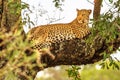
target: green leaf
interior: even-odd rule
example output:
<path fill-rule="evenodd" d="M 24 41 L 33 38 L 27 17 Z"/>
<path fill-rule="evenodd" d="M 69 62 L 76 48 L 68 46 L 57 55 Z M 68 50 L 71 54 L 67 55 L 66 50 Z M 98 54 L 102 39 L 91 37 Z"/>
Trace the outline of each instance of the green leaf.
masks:
<path fill-rule="evenodd" d="M 113 65 L 113 61 L 111 61 L 109 65 L 110 66 L 112 66 Z"/>
<path fill-rule="evenodd" d="M 115 64 L 114 62 L 115 68 L 119 70 L 119 66 L 116 62 Z"/>
<path fill-rule="evenodd" d="M 117 50 L 120 51 L 120 48 Z"/>
<path fill-rule="evenodd" d="M 113 3 L 113 0 L 109 0 L 110 3 Z"/>

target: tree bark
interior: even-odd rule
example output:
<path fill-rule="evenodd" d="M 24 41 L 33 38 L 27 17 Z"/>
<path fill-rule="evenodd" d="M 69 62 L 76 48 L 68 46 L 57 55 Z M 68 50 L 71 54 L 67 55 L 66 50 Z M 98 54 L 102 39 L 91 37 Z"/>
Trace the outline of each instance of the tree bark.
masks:
<path fill-rule="evenodd" d="M 94 0 L 94 10 L 93 8 L 94 12 L 93 10 L 93 16 L 94 20 L 97 20 L 99 18 L 101 9 L 101 5 L 103 0 Z"/>
<path fill-rule="evenodd" d="M 114 38 L 114 42 L 105 43 L 106 39 L 97 34 L 93 38 L 91 43 L 87 42 L 87 39 L 89 42 L 89 38 L 90 38 L 92 34 L 89 34 L 89 35 L 82 39 L 76 39 L 65 41 L 64 41 L 60 43 L 55 44 L 53 43 L 51 47 L 51 51 L 55 56 L 55 60 L 49 59 L 51 58 L 47 55 L 42 55 L 41 62 L 46 64 L 48 65 L 44 67 L 47 67 L 61 65 L 74 65 L 89 64 L 93 63 L 102 59 L 103 59 L 103 52 L 107 51 L 107 54 L 111 54 L 112 53 L 118 49 L 120 45 L 120 37 L 119 35 L 115 35 L 118 36 L 115 40 Z M 113 46 L 113 50 L 111 51 L 109 50 L 109 46 Z"/>

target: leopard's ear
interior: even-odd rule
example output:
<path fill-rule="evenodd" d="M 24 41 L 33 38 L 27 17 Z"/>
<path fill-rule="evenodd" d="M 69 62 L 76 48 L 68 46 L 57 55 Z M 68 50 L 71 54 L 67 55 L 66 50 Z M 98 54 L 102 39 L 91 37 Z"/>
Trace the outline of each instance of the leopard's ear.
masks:
<path fill-rule="evenodd" d="M 91 9 L 88 10 L 89 14 L 93 11 Z"/>
<path fill-rule="evenodd" d="M 76 8 L 77 13 L 78 11 L 80 10 Z"/>

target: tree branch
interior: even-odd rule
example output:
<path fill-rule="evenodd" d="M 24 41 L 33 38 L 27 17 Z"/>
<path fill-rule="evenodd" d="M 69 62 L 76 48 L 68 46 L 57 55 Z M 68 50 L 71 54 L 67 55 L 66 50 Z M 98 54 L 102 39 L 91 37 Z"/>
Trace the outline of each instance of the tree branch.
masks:
<path fill-rule="evenodd" d="M 94 20 L 97 20 L 100 15 L 101 7 L 101 5 L 103 0 L 94 0 L 94 7 L 93 16 Z"/>
<path fill-rule="evenodd" d="M 48 56 L 47 58 L 47 55 L 42 56 L 42 60 L 41 58 L 42 63 L 48 64 L 47 65 L 46 67 L 54 66 L 59 65 L 77 65 L 86 64 L 93 63 L 102 59 L 103 58 L 103 54 L 101 54 L 105 51 L 108 53 L 106 54 L 110 54 L 114 51 L 118 49 L 120 45 L 120 39 L 119 39 L 120 37 L 116 39 L 114 43 L 109 43 L 105 44 L 105 39 L 98 35 L 95 36 L 92 43 L 90 43 L 88 42 L 87 44 L 86 40 L 90 38 L 89 37 L 91 34 L 85 38 L 80 40 L 78 39 L 71 40 L 69 41 L 65 41 L 61 43 L 55 44 L 52 45 L 52 49 L 51 51 L 55 56 L 56 57 L 55 60 L 51 60 Z M 110 46 L 112 45 L 114 46 L 114 50 L 112 52 L 110 51 L 109 51 L 108 47 Z"/>
<path fill-rule="evenodd" d="M 120 45 L 120 36 L 118 36 L 115 40 L 114 38 L 114 42 L 105 43 L 105 41 L 106 39 L 97 34 L 96 35 L 93 39 L 91 43 L 86 41 L 91 37 L 92 34 L 89 34 L 89 35 L 82 39 L 76 39 L 60 42 L 62 43 L 56 43 L 58 44 L 53 43 L 51 47 L 51 52 L 52 52 L 54 56 L 55 54 L 55 59 L 53 60 L 47 55 L 42 55 L 40 63 L 41 62 L 43 64 L 47 64 L 44 67 L 44 68 L 52 67 L 60 65 L 78 65 L 87 64 L 91 64 L 100 60 L 103 59 L 103 54 L 104 56 L 103 52 L 107 51 L 107 54 L 111 54 L 112 53 L 118 49 Z M 38 71 L 42 70 L 43 68 L 43 67 L 35 66 L 32 70 L 28 68 L 26 69 L 29 69 L 29 72 L 33 70 L 37 72 L 35 73 L 36 74 L 31 74 L 31 76 L 35 77 L 35 76 Z M 114 47 L 112 51 L 109 50 L 109 46 L 113 46 Z M 34 62 L 31 62 L 31 65 L 37 64 L 36 61 L 32 61 Z M 27 67 L 25 66 L 24 66 L 22 67 Z"/>

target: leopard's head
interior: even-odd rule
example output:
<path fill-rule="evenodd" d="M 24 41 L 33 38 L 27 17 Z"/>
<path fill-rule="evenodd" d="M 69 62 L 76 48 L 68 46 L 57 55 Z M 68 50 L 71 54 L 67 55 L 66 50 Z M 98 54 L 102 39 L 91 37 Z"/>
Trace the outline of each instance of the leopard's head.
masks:
<path fill-rule="evenodd" d="M 80 9 L 82 10 L 76 9 L 77 13 L 77 19 L 78 23 L 82 24 L 86 23 L 87 25 L 89 21 L 89 15 L 91 14 L 92 10 L 88 9 L 89 10 L 85 9 Z"/>

